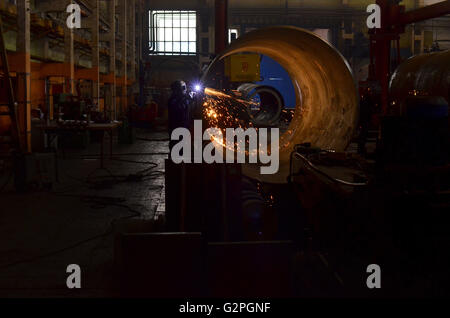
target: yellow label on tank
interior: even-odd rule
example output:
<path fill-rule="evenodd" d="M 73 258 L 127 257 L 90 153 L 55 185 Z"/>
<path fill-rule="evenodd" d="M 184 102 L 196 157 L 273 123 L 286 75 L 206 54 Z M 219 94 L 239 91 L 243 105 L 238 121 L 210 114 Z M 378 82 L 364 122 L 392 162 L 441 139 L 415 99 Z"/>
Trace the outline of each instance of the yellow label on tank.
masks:
<path fill-rule="evenodd" d="M 230 82 L 251 82 L 260 81 L 260 56 L 257 54 L 236 54 L 230 56 L 226 58 L 225 65 L 225 69 L 226 75 L 230 77 Z"/>

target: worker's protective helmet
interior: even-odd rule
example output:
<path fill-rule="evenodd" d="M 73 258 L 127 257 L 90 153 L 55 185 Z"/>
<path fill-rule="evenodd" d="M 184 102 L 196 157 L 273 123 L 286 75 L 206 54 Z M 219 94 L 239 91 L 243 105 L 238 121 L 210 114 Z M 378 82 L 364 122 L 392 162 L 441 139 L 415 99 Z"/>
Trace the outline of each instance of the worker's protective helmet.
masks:
<path fill-rule="evenodd" d="M 183 95 L 187 93 L 187 87 L 185 82 L 181 80 L 174 81 L 171 85 L 172 92 L 175 94 L 178 94 Z"/>

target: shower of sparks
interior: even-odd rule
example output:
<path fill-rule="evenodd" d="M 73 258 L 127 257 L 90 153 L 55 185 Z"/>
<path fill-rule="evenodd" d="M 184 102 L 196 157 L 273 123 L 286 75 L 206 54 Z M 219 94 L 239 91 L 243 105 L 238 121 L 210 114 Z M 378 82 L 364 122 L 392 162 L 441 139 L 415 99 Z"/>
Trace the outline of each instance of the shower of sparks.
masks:
<path fill-rule="evenodd" d="M 252 126 L 252 124 L 248 118 L 247 108 L 251 105 L 251 102 L 245 100 L 218 90 L 210 88 L 205 88 L 205 100 L 203 106 L 203 111 L 204 117 L 207 121 L 210 127 L 216 127 L 221 129 L 226 128 L 237 128 L 239 127 L 244 129 Z"/>
<path fill-rule="evenodd" d="M 253 126 L 248 115 L 247 108 L 253 103 L 240 98 L 237 94 L 233 96 L 222 91 L 211 88 L 204 88 L 205 98 L 203 105 L 203 117 L 206 121 L 209 127 L 212 127 L 221 129 L 224 137 L 226 128 L 239 128 L 246 129 Z M 248 149 L 240 149 L 239 143 L 235 141 L 234 143 L 234 147 L 227 144 L 225 140 L 221 140 L 215 136 L 211 135 L 211 140 L 217 148 L 225 148 L 235 152 L 245 151 L 246 155 L 250 155 Z M 249 140 L 246 140 L 246 144 L 248 144 Z M 251 150 L 255 152 L 259 150 Z"/>
<path fill-rule="evenodd" d="M 252 100 L 245 100 L 240 91 L 232 91 L 229 93 L 211 88 L 207 87 L 204 90 L 205 97 L 203 103 L 203 117 L 206 122 L 208 127 L 219 128 L 222 132 L 222 136 L 225 137 L 225 128 L 241 128 L 245 130 L 251 127 L 258 131 L 258 127 L 254 127 L 252 120 L 252 116 L 248 110 L 255 106 L 259 108 L 259 104 Z M 210 139 L 216 147 L 216 149 L 221 151 L 227 149 L 237 153 L 244 151 L 247 156 L 251 154 L 256 154 L 260 151 L 257 149 L 248 150 L 249 139 L 244 140 L 245 149 L 241 149 L 240 143 L 235 141 L 233 146 L 227 144 L 225 138 L 221 139 L 211 134 Z M 292 113 L 288 110 L 283 109 L 281 114 L 280 125 L 287 128 L 292 119 Z"/>
<path fill-rule="evenodd" d="M 244 129 L 253 126 L 252 120 L 254 119 L 255 113 L 251 111 L 257 108 L 261 114 L 265 111 L 261 110 L 261 104 L 253 99 L 246 99 L 240 91 L 234 90 L 228 93 L 207 87 L 204 90 L 205 95 L 204 112 L 205 117 L 211 125 L 213 127 L 223 128 L 230 127 L 237 128 L 239 127 Z M 280 117 L 278 126 L 282 131 L 287 129 L 293 118 L 293 110 L 287 109 L 283 109 Z"/>

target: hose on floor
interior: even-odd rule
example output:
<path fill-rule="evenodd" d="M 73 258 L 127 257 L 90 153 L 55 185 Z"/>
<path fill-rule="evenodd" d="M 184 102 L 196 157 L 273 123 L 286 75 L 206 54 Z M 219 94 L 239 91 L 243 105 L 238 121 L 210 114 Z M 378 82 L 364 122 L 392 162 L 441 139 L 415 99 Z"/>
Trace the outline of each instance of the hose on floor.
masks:
<path fill-rule="evenodd" d="M 127 200 L 125 198 L 115 197 L 108 197 L 85 195 L 56 194 L 55 194 L 53 194 L 57 196 L 72 197 L 79 197 L 83 202 L 98 206 L 104 208 L 113 206 L 127 209 L 130 213 L 129 215 L 114 219 L 109 224 L 107 229 L 104 233 L 97 235 L 91 237 L 54 251 L 50 252 L 34 257 L 13 262 L 6 264 L 0 265 L 0 269 L 4 269 L 27 263 L 31 263 L 42 259 L 57 255 L 72 249 L 76 248 L 85 244 L 108 236 L 113 233 L 113 228 L 115 223 L 122 220 L 129 219 L 141 216 L 142 213 L 123 203 Z"/>
<path fill-rule="evenodd" d="M 49 192 L 53 195 L 63 197 L 72 197 L 79 198 L 83 202 L 90 205 L 91 209 L 103 209 L 109 207 L 118 207 L 127 209 L 130 213 L 129 215 L 112 220 L 109 224 L 106 232 L 94 236 L 57 250 L 31 258 L 17 261 L 2 265 L 0 265 L 0 269 L 10 268 L 21 264 L 34 262 L 44 258 L 50 257 L 78 247 L 85 244 L 108 236 L 113 233 L 113 228 L 115 223 L 122 220 L 129 219 L 141 216 L 142 213 L 123 203 L 128 199 L 121 197 L 115 197 L 88 195 L 71 194 L 66 191 L 61 191 L 59 192 Z M 93 178 L 91 173 L 85 181 L 74 177 L 70 177 L 81 182 L 86 183 L 91 186 L 112 185 L 123 182 L 133 182 L 150 180 L 160 175 L 164 174 L 164 171 L 152 171 L 159 165 L 154 162 L 150 162 L 116 159 L 114 160 L 133 163 L 149 165 L 151 166 L 133 174 L 125 175 L 116 175 L 102 176 Z M 98 171 L 97 169 L 92 172 Z"/>

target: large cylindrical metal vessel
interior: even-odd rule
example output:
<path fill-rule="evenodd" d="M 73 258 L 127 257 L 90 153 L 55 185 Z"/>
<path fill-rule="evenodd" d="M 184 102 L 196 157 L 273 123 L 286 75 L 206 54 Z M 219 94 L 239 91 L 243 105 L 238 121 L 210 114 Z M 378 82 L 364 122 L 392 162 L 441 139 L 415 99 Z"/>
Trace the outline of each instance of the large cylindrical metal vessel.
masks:
<path fill-rule="evenodd" d="M 414 95 L 437 96 L 444 97 L 450 103 L 450 51 L 438 52 L 418 55 L 410 58 L 402 63 L 392 75 L 390 85 L 390 96 L 395 105 L 401 105 L 408 96 Z"/>
<path fill-rule="evenodd" d="M 214 69 L 214 63 L 220 63 L 225 57 L 235 54 L 245 52 L 251 52 L 265 55 L 277 61 L 288 73 L 293 83 L 296 95 L 296 104 L 295 115 L 286 132 L 280 136 L 280 170 L 277 176 L 260 175 L 258 168 L 249 165 L 243 168 L 247 174 L 262 181 L 273 182 L 285 182 L 289 172 L 289 165 L 290 155 L 295 145 L 310 142 L 312 146 L 340 151 L 344 150 L 350 141 L 357 123 L 358 113 L 357 92 L 350 67 L 342 55 L 332 46 L 314 34 L 301 28 L 289 26 L 280 26 L 261 29 L 247 33 L 236 40 L 216 59 L 210 69 Z"/>

